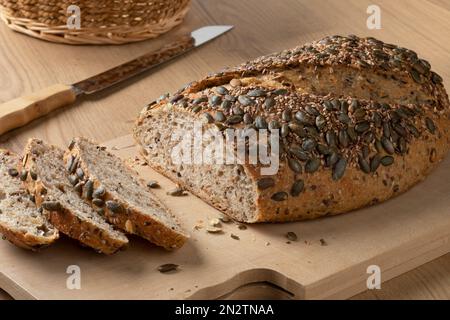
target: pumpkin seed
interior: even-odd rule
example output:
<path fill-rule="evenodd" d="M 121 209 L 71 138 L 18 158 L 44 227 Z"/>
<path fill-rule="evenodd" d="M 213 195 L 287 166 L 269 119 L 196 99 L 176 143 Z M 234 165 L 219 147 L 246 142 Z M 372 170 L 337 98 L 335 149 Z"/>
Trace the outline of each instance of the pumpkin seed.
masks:
<path fill-rule="evenodd" d="M 338 137 L 340 145 L 345 148 L 348 147 L 349 143 L 349 136 L 346 130 L 343 129 L 339 131 Z"/>
<path fill-rule="evenodd" d="M 381 162 L 381 158 L 380 154 L 375 154 L 377 155 L 373 156 L 370 162 L 370 166 L 371 172 L 375 172 L 378 168 Z"/>
<path fill-rule="evenodd" d="M 301 173 L 302 171 L 302 167 L 299 161 L 295 159 L 291 158 L 288 159 L 288 164 L 290 168 L 290 169 L 296 173 Z"/>
<path fill-rule="evenodd" d="M 167 273 L 177 271 L 180 265 L 174 264 L 168 263 L 170 264 L 165 264 L 158 266 L 157 270 L 161 273 Z"/>
<path fill-rule="evenodd" d="M 240 102 L 243 106 L 247 106 L 255 104 L 253 103 L 255 102 L 246 95 L 240 95 L 238 98 L 239 104 Z"/>
<path fill-rule="evenodd" d="M 215 90 L 216 93 L 222 95 L 227 95 L 229 93 L 228 89 L 224 88 L 226 87 L 220 86 L 218 87 L 216 87 Z"/>
<path fill-rule="evenodd" d="M 319 159 L 315 158 L 308 160 L 305 165 L 305 172 L 309 173 L 313 173 L 317 171 L 319 168 L 321 163 Z"/>
<path fill-rule="evenodd" d="M 309 159 L 309 157 L 307 153 L 303 151 L 300 147 L 296 145 L 292 145 L 289 149 L 289 152 L 293 155 L 295 156 L 302 161 L 305 161 Z"/>
<path fill-rule="evenodd" d="M 298 238 L 296 234 L 297 233 L 292 232 L 288 232 L 286 233 L 286 237 L 289 241 L 293 241 L 294 242 L 298 240 Z"/>
<path fill-rule="evenodd" d="M 243 115 L 244 113 L 244 111 L 238 106 L 232 108 L 233 114 L 238 115 Z"/>
<path fill-rule="evenodd" d="M 306 132 L 303 125 L 295 123 L 296 122 L 290 122 L 288 125 L 290 130 L 300 137 L 304 137 L 306 136 Z"/>
<path fill-rule="evenodd" d="M 289 195 L 285 192 L 278 192 L 274 194 L 273 194 L 271 198 L 274 202 L 275 201 L 279 202 L 287 200 L 288 196 Z"/>
<path fill-rule="evenodd" d="M 270 98 L 265 99 L 264 104 L 264 108 L 268 110 L 272 108 L 275 104 L 277 102 L 273 99 L 275 98 L 268 97 Z"/>
<path fill-rule="evenodd" d="M 255 125 L 257 129 L 267 129 L 268 127 L 268 125 L 265 119 L 261 116 L 257 116 L 255 120 Z"/>
<path fill-rule="evenodd" d="M 329 149 L 326 145 L 322 144 L 318 144 L 316 148 L 318 152 L 322 155 L 327 155 L 331 153 L 330 147 Z"/>
<path fill-rule="evenodd" d="M 159 183 L 155 180 L 150 180 L 149 182 L 148 180 L 147 187 L 154 189 L 155 188 L 160 188 L 160 187 Z M 94 193 L 94 198 L 95 196 L 95 191 Z"/>
<path fill-rule="evenodd" d="M 360 155 L 358 160 L 360 169 L 365 173 L 367 173 L 367 174 L 371 172 L 370 166 L 367 160 L 361 156 Z"/>
<path fill-rule="evenodd" d="M 28 175 L 28 171 L 24 169 L 21 171 L 20 178 L 21 179 L 19 180 L 24 181 L 26 180 Z"/>
<path fill-rule="evenodd" d="M 14 168 L 10 168 L 9 170 L 8 168 L 8 174 L 12 177 L 17 177 L 19 175 L 18 170 Z"/>
<path fill-rule="evenodd" d="M 246 94 L 250 97 L 261 97 L 266 95 L 266 92 L 264 90 L 258 89 L 253 89 L 255 90 L 251 90 Z"/>
<path fill-rule="evenodd" d="M 236 102 L 237 101 L 237 97 L 228 94 L 224 96 L 225 100 L 232 102 Z"/>
<path fill-rule="evenodd" d="M 430 133 L 434 134 L 436 130 L 436 127 L 432 119 L 428 117 L 426 117 L 425 122 L 427 128 Z"/>
<path fill-rule="evenodd" d="M 354 111 L 353 115 L 357 121 L 359 121 L 364 120 L 366 115 L 366 111 L 363 109 L 361 108 Z"/>
<path fill-rule="evenodd" d="M 120 212 L 122 209 L 120 205 L 116 202 L 111 200 L 107 200 L 105 204 L 109 211 L 115 214 Z"/>
<path fill-rule="evenodd" d="M 384 166 L 389 166 L 393 164 L 394 162 L 394 158 L 391 156 L 386 156 L 381 159 L 381 164 Z"/>
<path fill-rule="evenodd" d="M 434 72 L 432 72 L 432 78 L 431 78 L 433 83 L 436 84 L 441 84 L 443 82 L 443 78 L 441 76 Z"/>
<path fill-rule="evenodd" d="M 275 182 L 273 178 L 265 177 L 267 178 L 262 178 L 257 181 L 257 186 L 259 190 L 264 190 L 272 187 L 275 186 Z"/>
<path fill-rule="evenodd" d="M 341 107 L 340 109 L 342 113 L 347 114 L 348 112 L 348 110 L 349 106 L 347 101 L 346 100 L 342 100 L 341 103 Z"/>
<path fill-rule="evenodd" d="M 347 161 L 345 158 L 341 157 L 336 163 L 333 168 L 332 177 L 333 180 L 336 181 L 340 179 L 344 176 L 347 165 Z"/>
<path fill-rule="evenodd" d="M 209 101 L 207 100 L 209 99 L 205 96 L 204 96 L 194 99 L 192 103 L 195 105 L 201 104 L 201 103 Z"/>
<path fill-rule="evenodd" d="M 290 192 L 291 196 L 296 197 L 300 195 L 300 194 L 304 189 L 304 181 L 300 179 L 300 180 L 295 181 L 292 186 Z"/>

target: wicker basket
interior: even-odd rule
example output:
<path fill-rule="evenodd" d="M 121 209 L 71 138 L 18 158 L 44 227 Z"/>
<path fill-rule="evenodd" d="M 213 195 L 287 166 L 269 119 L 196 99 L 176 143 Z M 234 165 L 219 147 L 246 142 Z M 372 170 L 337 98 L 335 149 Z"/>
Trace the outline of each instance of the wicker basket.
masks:
<path fill-rule="evenodd" d="M 54 42 L 70 44 L 120 44 L 139 41 L 155 37 L 170 30 L 182 21 L 189 8 L 190 0 L 59 0 L 0 0 L 0 16 L 10 28 L 34 37 Z M 67 24 L 68 17 L 67 8 L 71 5 L 76 5 L 80 8 L 81 24 L 81 29 L 68 29 Z"/>

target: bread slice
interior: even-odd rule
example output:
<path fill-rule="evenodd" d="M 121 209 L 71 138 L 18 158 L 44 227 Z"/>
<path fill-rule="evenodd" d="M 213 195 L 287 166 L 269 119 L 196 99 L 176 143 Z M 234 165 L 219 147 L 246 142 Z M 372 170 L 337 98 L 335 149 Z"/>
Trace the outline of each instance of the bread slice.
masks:
<path fill-rule="evenodd" d="M 48 214 L 50 222 L 59 230 L 70 237 L 78 240 L 82 243 L 102 253 L 111 254 L 123 248 L 129 243 L 125 235 L 108 224 L 101 215 L 101 211 L 96 211 L 81 198 L 69 182 L 64 165 L 64 151 L 58 147 L 44 143 L 41 139 L 30 139 L 25 149 L 24 156 L 24 168 L 30 173 L 25 182 L 29 192 L 35 195 L 36 202 Z"/>
<path fill-rule="evenodd" d="M 154 243 L 167 249 L 179 248 L 184 244 L 188 237 L 178 224 L 176 219 L 164 204 L 159 201 L 154 194 L 143 185 L 138 177 L 137 173 L 123 163 L 121 159 L 107 151 L 95 143 L 84 138 L 76 138 L 72 142 L 65 156 L 66 166 L 75 179 L 81 179 L 84 185 L 82 194 L 84 198 L 92 202 L 94 206 L 104 209 L 107 220 L 128 232 L 138 235 Z"/>
<path fill-rule="evenodd" d="M 29 249 L 34 251 L 51 244 L 59 237 L 59 233 L 47 220 L 42 211 L 37 208 L 33 200 L 22 185 L 21 179 L 25 175 L 18 172 L 17 168 L 20 160 L 18 156 L 9 151 L 0 149 L 0 233 L 12 243 L 22 248 Z"/>

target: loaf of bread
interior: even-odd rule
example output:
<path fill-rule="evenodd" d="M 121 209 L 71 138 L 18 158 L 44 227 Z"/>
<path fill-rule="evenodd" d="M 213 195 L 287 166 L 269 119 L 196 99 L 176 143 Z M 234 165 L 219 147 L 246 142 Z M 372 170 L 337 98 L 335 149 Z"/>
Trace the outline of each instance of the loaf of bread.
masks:
<path fill-rule="evenodd" d="M 64 150 L 37 139 L 30 139 L 24 150 L 23 169 L 29 173 L 24 181 L 29 192 L 35 196 L 36 204 L 42 207 L 49 220 L 59 231 L 89 247 L 101 253 L 110 254 L 114 253 L 128 245 L 128 240 L 125 235 L 106 222 L 103 211 L 94 209 L 80 197 L 79 187 L 73 188 L 76 183 L 66 171 L 64 160 Z"/>
<path fill-rule="evenodd" d="M 52 244 L 59 236 L 58 232 L 47 220 L 42 211 L 37 208 L 34 202 L 34 197 L 29 195 L 21 183 L 28 175 L 28 171 L 18 171 L 20 159 L 17 155 L 9 151 L 0 149 L 0 233 L 8 240 L 12 243 L 20 247 L 34 251 Z"/>
<path fill-rule="evenodd" d="M 286 221 L 308 219 L 337 214 L 383 201 L 400 194 L 425 178 L 443 158 L 449 149 L 449 101 L 440 76 L 431 70 L 430 64 L 417 56 L 416 52 L 371 38 L 352 37 L 333 36 L 289 50 L 258 58 L 234 68 L 225 70 L 188 85 L 171 96 L 163 96 L 142 110 L 134 129 L 134 136 L 150 166 L 233 218 L 243 222 Z M 173 136 L 175 132 L 191 132 L 196 121 L 203 121 L 202 130 L 225 133 L 232 129 L 256 130 L 259 136 L 267 128 L 273 136 L 279 135 L 279 170 L 274 174 L 262 175 L 262 163 L 225 164 L 201 162 L 192 164 L 174 161 L 172 156 L 181 141 Z M 269 150 L 276 150 L 274 143 L 270 141 Z"/>
<path fill-rule="evenodd" d="M 138 235 L 154 243 L 167 249 L 173 249 L 181 247 L 189 237 L 181 228 L 176 219 L 166 206 L 141 182 L 137 174 L 124 164 L 122 160 L 96 143 L 84 138 L 74 138 L 65 155 L 66 168 L 70 171 L 66 173 L 83 185 L 81 194 L 85 200 L 91 203 L 94 207 L 104 211 L 104 215 L 109 222 L 129 233 Z"/>

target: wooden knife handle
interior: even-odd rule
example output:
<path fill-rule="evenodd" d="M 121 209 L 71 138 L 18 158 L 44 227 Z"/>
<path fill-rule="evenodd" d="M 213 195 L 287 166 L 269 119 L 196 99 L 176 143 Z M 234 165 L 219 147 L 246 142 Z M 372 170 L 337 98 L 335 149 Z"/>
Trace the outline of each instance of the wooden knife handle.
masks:
<path fill-rule="evenodd" d="M 20 97 L 10 101 L 0 104 L 0 135 L 1 135 L 10 130 L 21 127 L 35 119 L 43 116 L 58 108 L 65 106 L 74 102 L 77 97 L 71 87 L 63 84 L 57 84 L 29 95 Z"/>

